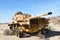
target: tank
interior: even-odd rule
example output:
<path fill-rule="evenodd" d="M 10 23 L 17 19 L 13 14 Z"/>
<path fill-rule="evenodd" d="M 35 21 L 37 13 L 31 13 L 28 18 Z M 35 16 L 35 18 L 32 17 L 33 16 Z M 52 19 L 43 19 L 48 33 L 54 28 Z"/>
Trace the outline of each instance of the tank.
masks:
<path fill-rule="evenodd" d="M 35 34 L 39 36 L 42 36 L 39 34 L 45 34 L 43 33 L 47 34 L 48 30 L 46 30 L 47 25 L 48 27 L 49 22 L 48 21 L 50 20 L 44 17 L 41 16 L 46 16 L 52 14 L 52 12 L 48 12 L 37 16 L 32 16 L 28 14 L 22 14 L 25 15 L 25 18 L 27 15 L 28 19 L 27 20 L 22 22 L 18 21 L 16 22 L 18 23 L 13 22 L 13 21 L 7 25 L 11 28 L 9 29 L 13 31 L 14 30 L 15 30 L 13 34 L 14 34 L 19 37 L 24 37 L 25 34 L 29 34 L 30 35 Z"/>

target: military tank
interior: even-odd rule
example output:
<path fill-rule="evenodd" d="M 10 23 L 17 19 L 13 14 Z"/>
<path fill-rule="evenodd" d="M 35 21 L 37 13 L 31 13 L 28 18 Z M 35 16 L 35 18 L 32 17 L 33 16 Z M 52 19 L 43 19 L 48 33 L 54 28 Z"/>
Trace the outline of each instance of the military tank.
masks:
<path fill-rule="evenodd" d="M 8 24 L 9 28 L 10 26 L 10 30 L 11 30 L 15 33 L 12 33 L 19 37 L 24 37 L 25 34 L 30 34 L 30 36 L 33 34 L 38 34 L 36 35 L 41 36 L 43 33 L 44 35 L 47 34 L 48 30 L 46 30 L 47 25 L 48 27 L 49 22 L 48 21 L 50 20 L 44 17 L 40 17 L 42 16 L 46 16 L 52 14 L 52 12 L 47 12 L 47 13 L 36 16 L 32 16 L 30 15 L 27 21 L 23 22 L 19 22 L 19 21 L 16 23 L 13 22 Z M 27 13 L 26 15 L 28 15 Z M 24 13 L 24 15 L 25 15 L 25 14 Z"/>

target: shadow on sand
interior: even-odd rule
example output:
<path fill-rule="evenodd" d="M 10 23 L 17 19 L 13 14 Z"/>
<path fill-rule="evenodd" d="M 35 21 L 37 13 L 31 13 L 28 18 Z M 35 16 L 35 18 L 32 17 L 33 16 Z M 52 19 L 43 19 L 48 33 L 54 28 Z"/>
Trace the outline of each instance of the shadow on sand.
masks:
<path fill-rule="evenodd" d="M 59 31 L 55 31 L 49 30 L 49 34 L 45 36 L 47 37 L 46 38 L 54 37 L 55 36 L 59 36 L 60 34 L 60 32 Z M 36 36 L 36 34 L 31 34 L 31 36 L 25 36 L 27 37 Z"/>
<path fill-rule="evenodd" d="M 60 32 L 58 31 L 53 31 L 49 30 L 49 34 L 46 36 L 47 38 L 51 37 L 58 36 L 60 35 Z"/>

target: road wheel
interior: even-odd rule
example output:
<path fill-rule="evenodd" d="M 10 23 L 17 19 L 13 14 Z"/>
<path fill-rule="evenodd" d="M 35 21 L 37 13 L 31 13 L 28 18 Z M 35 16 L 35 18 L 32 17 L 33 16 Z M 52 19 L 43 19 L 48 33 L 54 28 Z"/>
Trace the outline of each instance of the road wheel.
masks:
<path fill-rule="evenodd" d="M 48 28 L 47 30 L 46 28 L 42 33 L 44 36 L 45 34 L 45 38 L 48 36 L 49 32 Z"/>
<path fill-rule="evenodd" d="M 39 36 L 37 37 L 41 37 L 39 38 L 43 39 L 45 38 L 45 34 L 44 36 L 40 30 L 37 35 Z"/>
<path fill-rule="evenodd" d="M 38 37 L 41 37 L 42 35 L 40 31 L 38 33 Z"/>
<path fill-rule="evenodd" d="M 20 38 L 23 38 L 23 34 L 24 36 L 23 32 L 19 32 L 17 36 Z"/>
<path fill-rule="evenodd" d="M 15 34 L 18 38 L 19 34 L 19 31 L 17 30 L 16 29 Z"/>
<path fill-rule="evenodd" d="M 17 33 L 14 34 L 18 37 L 19 34 Z"/>

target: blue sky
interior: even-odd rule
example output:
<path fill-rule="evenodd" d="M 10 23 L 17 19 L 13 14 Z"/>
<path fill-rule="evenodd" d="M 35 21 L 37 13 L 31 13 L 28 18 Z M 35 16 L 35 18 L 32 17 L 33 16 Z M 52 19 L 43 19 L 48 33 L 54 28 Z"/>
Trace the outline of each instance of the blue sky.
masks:
<path fill-rule="evenodd" d="M 13 16 L 15 12 L 20 11 L 22 11 L 24 13 L 28 13 L 32 15 L 38 15 L 38 14 L 51 11 L 53 14 L 50 16 L 59 16 L 60 14 L 60 0 L 0 0 L 0 22 L 3 22 L 1 23 L 6 22 L 10 22 L 11 21 Z"/>

